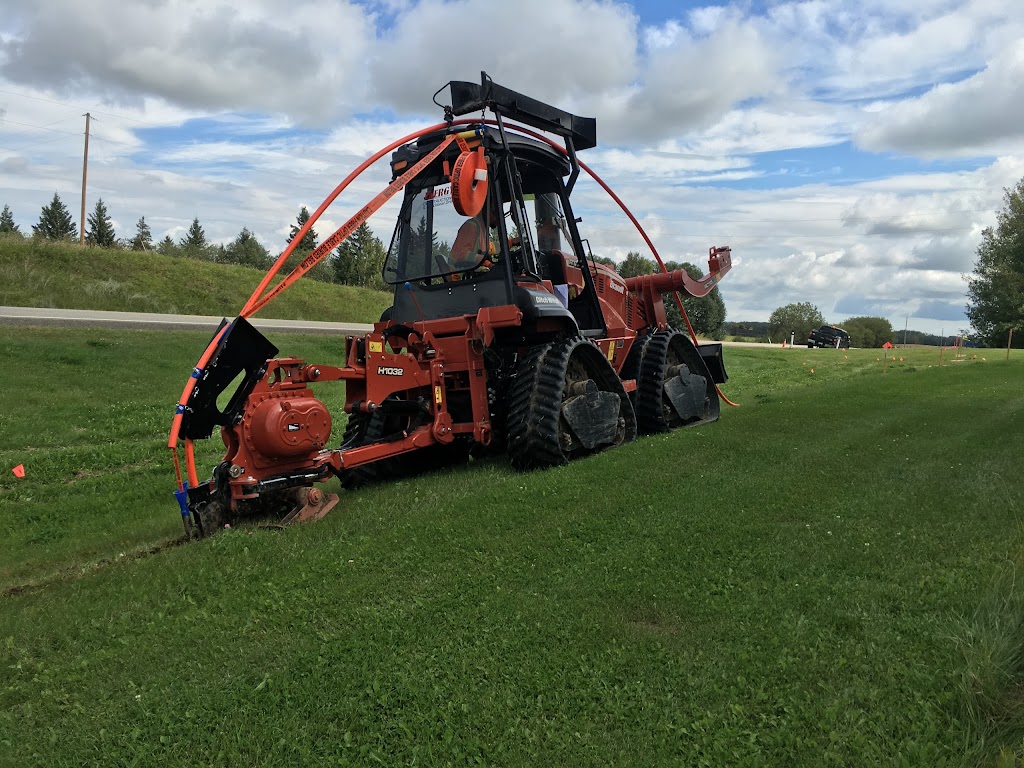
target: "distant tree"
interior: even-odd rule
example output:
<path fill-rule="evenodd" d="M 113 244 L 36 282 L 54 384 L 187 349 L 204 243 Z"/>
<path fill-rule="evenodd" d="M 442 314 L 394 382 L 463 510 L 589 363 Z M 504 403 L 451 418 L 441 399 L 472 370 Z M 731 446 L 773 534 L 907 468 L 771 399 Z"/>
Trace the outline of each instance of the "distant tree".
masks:
<path fill-rule="evenodd" d="M 811 329 L 819 327 L 825 323 L 824 317 L 816 306 L 806 302 L 789 304 L 778 308 L 771 314 L 769 320 L 768 335 L 774 341 L 788 340 L 791 334 L 795 335 L 796 340 L 805 342 Z"/>
<path fill-rule="evenodd" d="M 977 258 L 972 276 L 968 279 L 968 298 L 967 315 L 984 344 L 991 346 L 1006 346 L 1010 329 L 1015 331 L 1013 335 L 1013 347 L 1024 347 L 1024 178 L 1014 188 L 1004 190 L 1004 208 L 996 213 L 997 224 L 995 229 L 987 228 L 982 232 L 982 240 L 977 249 Z"/>
<path fill-rule="evenodd" d="M 159 244 L 156 249 L 161 255 L 174 257 L 180 255 L 180 251 L 179 247 L 169 235 L 165 235 L 163 239 Z"/>
<path fill-rule="evenodd" d="M 85 239 L 88 244 L 96 246 L 109 248 L 115 245 L 117 240 L 111 220 L 106 207 L 101 198 L 98 198 L 93 211 L 87 218 L 88 226 Z"/>
<path fill-rule="evenodd" d="M 339 246 L 335 253 L 333 262 L 336 282 L 343 284 L 371 288 L 377 290 L 385 290 L 385 285 L 381 276 L 381 272 L 386 255 L 386 250 L 380 239 L 375 236 L 369 225 L 364 222 L 356 231 Z"/>
<path fill-rule="evenodd" d="M 14 221 L 12 212 L 6 203 L 0 215 L 0 235 L 22 235 L 19 227 Z"/>
<path fill-rule="evenodd" d="M 318 246 L 318 237 L 315 229 L 310 228 L 302 238 L 285 264 L 282 271 L 287 272 L 292 270 Z M 306 276 L 321 282 L 332 282 L 334 278 L 334 272 L 329 257 L 325 257 L 322 261 L 307 272 Z M 296 218 L 296 224 L 292 225 L 286 242 L 291 243 L 298 234 L 300 230 L 310 219 L 310 213 L 306 207 L 302 206 Z"/>
<path fill-rule="evenodd" d="M 591 254 L 593 261 L 597 263 L 612 267 L 614 269 L 617 267 L 616 263 L 609 257 L 602 256 L 598 256 Z"/>
<path fill-rule="evenodd" d="M 618 268 L 618 272 L 623 278 L 635 277 L 640 275 L 649 274 L 660 271 L 654 261 L 643 256 L 638 252 L 630 251 Z"/>
<path fill-rule="evenodd" d="M 756 339 L 762 337 L 767 338 L 768 332 L 768 323 L 759 321 L 724 322 L 723 329 L 727 334 L 737 336 Z"/>
<path fill-rule="evenodd" d="M 133 251 L 147 251 L 153 249 L 152 234 L 150 228 L 146 222 L 144 217 L 140 217 L 137 223 L 137 231 L 135 237 L 130 241 L 129 246 Z"/>
<path fill-rule="evenodd" d="M 243 228 L 237 237 L 225 247 L 222 262 L 266 269 L 270 265 L 271 257 L 269 252 L 247 228 Z"/>
<path fill-rule="evenodd" d="M 75 240 L 78 236 L 78 231 L 70 212 L 55 192 L 53 199 L 48 205 L 42 207 L 39 222 L 32 226 L 34 235 L 40 237 L 51 240 Z"/>
<path fill-rule="evenodd" d="M 700 298 L 681 296 L 684 307 L 692 325 L 697 333 L 705 338 L 720 339 L 724 336 L 723 326 L 726 315 L 726 308 L 719 290 L 716 286 L 708 295 Z M 664 296 L 667 318 L 671 326 L 680 330 L 685 330 L 685 324 L 674 299 L 671 295 Z M 691 278 L 698 280 L 704 276 L 703 271 L 697 266 L 687 262 L 680 263 L 669 262 L 665 265 L 667 272 L 683 268 Z"/>
<path fill-rule="evenodd" d="M 184 249 L 201 249 L 207 247 L 208 243 L 203 229 L 199 222 L 198 217 L 194 217 L 189 229 L 179 242 L 179 246 Z"/>
<path fill-rule="evenodd" d="M 890 323 L 886 318 L 870 317 L 854 317 L 843 321 L 839 325 L 850 334 L 852 346 L 863 348 L 881 348 L 885 342 L 895 343 L 894 332 Z"/>
<path fill-rule="evenodd" d="M 181 256 L 208 261 L 215 261 L 217 256 L 217 249 L 209 244 L 204 231 L 197 217 L 195 217 L 186 233 L 179 242 L 179 252 Z"/>
<path fill-rule="evenodd" d="M 301 252 L 306 256 L 318 246 L 318 236 L 314 229 L 310 228 L 296 247 L 296 252 Z M 302 206 L 299 213 L 296 218 L 296 224 L 292 225 L 290 234 L 286 241 L 290 244 L 298 234 L 300 230 L 310 219 L 310 213 L 306 207 Z"/>
<path fill-rule="evenodd" d="M 913 329 L 909 329 L 905 331 L 894 331 L 896 338 L 892 340 L 894 344 L 898 338 L 899 344 L 938 346 L 954 342 L 956 337 L 941 337 L 937 334 L 934 334 Z"/>

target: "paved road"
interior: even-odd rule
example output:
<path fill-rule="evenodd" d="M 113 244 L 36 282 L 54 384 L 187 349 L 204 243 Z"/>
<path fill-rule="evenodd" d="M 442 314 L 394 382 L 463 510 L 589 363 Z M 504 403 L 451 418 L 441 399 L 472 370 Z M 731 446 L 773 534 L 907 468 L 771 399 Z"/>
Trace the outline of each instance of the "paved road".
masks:
<path fill-rule="evenodd" d="M 0 307 L 0 324 L 32 326 L 73 326 L 136 329 L 205 330 L 212 333 L 220 323 L 222 317 L 204 316 L 174 315 L 146 313 L 12 307 Z M 373 327 L 368 324 L 336 323 L 309 321 L 280 320 L 255 318 L 250 322 L 263 332 L 308 332 L 340 335 L 365 333 Z"/>

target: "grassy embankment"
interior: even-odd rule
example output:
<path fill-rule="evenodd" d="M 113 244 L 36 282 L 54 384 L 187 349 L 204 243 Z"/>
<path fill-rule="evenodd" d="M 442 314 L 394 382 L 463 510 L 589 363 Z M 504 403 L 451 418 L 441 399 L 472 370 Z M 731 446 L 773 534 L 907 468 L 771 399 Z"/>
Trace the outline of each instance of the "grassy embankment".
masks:
<path fill-rule="evenodd" d="M 235 317 L 261 279 L 265 271 L 246 267 L 213 264 L 190 259 L 166 257 L 154 252 L 117 251 L 29 239 L 0 237 L 0 305 L 223 316 Z M 373 322 L 391 302 L 387 294 L 304 279 L 297 282 L 260 315 L 265 317 L 341 322 Z"/>
<path fill-rule="evenodd" d="M 1019 385 L 1024 358 L 937 366 L 934 351 L 916 349 L 884 374 L 873 352 L 729 349 L 730 394 L 744 403 L 713 426 L 651 438 L 558 470 L 523 475 L 492 462 L 352 493 L 321 523 L 282 531 L 240 530 L 136 559 L 130 552 L 179 535 L 169 456 L 162 446 L 173 403 L 205 338 L 202 334 L 0 330 L 0 350 L 19 372 L 0 392 L 0 580 L 8 593 L 0 599 L 0 765 L 152 764 L 837 765 L 971 765 L 1021 744 L 1019 694 L 1022 600 L 1018 582 L 1024 404 Z M 328 362 L 338 359 L 336 339 L 280 338 L 282 351 Z M 19 482 L 6 468 L 22 461 L 29 475 Z"/>

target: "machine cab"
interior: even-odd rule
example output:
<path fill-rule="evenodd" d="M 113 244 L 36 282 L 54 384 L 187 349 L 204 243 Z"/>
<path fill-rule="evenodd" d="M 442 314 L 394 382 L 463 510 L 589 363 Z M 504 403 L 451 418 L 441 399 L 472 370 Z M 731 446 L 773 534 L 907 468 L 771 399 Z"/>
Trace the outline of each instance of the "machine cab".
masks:
<path fill-rule="evenodd" d="M 479 140 L 486 170 L 486 194 L 476 214 L 460 202 L 458 190 L 453 189 L 453 169 L 461 150 L 454 144 L 408 184 L 383 271 L 384 282 L 395 286 L 395 302 L 389 319 L 401 324 L 473 314 L 482 308 L 515 304 L 523 313 L 525 325 L 539 319 L 552 320 L 569 336 L 588 330 L 604 332 L 603 320 L 592 283 L 571 211 L 564 178 L 571 170 L 567 158 L 543 143 L 517 134 L 506 134 L 503 141 L 497 130 L 481 127 Z M 395 179 L 445 138 L 444 130 L 395 151 L 391 163 Z"/>

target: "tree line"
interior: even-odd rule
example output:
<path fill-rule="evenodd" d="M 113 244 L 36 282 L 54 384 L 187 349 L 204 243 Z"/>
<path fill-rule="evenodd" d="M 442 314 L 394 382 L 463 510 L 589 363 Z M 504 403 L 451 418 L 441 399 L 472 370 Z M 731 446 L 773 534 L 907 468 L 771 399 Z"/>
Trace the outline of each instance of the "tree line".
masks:
<path fill-rule="evenodd" d="M 86 222 L 85 242 L 92 247 L 137 251 L 153 251 L 164 256 L 195 259 L 217 263 L 232 264 L 267 270 L 275 259 L 249 229 L 244 227 L 229 244 L 209 243 L 198 217 L 194 218 L 187 232 L 177 242 L 168 235 L 154 243 L 151 229 L 143 216 L 137 221 L 135 234 L 129 238 L 118 238 L 107 208 L 102 199 L 98 199 Z M 381 275 L 387 249 L 365 222 L 326 258 L 306 275 L 316 280 L 381 290 L 386 288 Z M 70 212 L 56 192 L 51 202 L 43 206 L 37 223 L 32 225 L 32 237 L 53 241 L 74 242 L 79 240 L 79 232 Z M 287 272 L 318 246 L 318 235 L 312 227 L 303 237 L 284 267 Z M 25 236 L 15 221 L 9 205 L 5 204 L 0 214 L 0 235 Z M 310 218 L 309 210 L 303 205 L 286 241 L 290 244 Z"/>
<path fill-rule="evenodd" d="M 987 346 L 1005 346 L 1011 339 L 1013 347 L 1024 347 L 1024 178 L 1014 188 L 1004 190 L 1004 208 L 996 213 L 997 225 L 983 230 L 973 272 L 968 278 L 967 315 L 981 343 Z M 273 258 L 246 227 L 227 245 L 208 243 L 197 216 L 186 234 L 177 242 L 168 236 L 155 245 L 144 216 L 138 220 L 134 237 L 118 239 L 105 205 L 100 198 L 87 220 L 86 242 L 93 246 L 157 252 L 166 255 L 267 268 Z M 309 274 L 317 280 L 382 289 L 381 268 L 387 251 L 365 223 Z M 804 340 L 811 328 L 825 324 L 820 310 L 807 302 L 778 307 L 768 321 L 767 335 L 778 340 L 793 334 Z M 697 331 L 711 338 L 721 338 L 726 330 L 724 303 L 717 287 L 706 297 L 684 299 L 684 305 Z M 32 236 L 59 241 L 78 240 L 77 225 L 56 192 L 51 202 L 42 208 L 38 223 L 32 226 Z M 856 346 L 871 347 L 899 338 L 886 319 L 875 317 L 854 317 L 843 321 L 842 326 L 850 332 Z M 625 278 L 656 271 L 655 262 L 631 251 L 617 269 Z M 23 236 L 7 204 L 0 213 L 0 235 Z M 310 228 L 287 267 L 292 266 L 317 246 L 317 234 Z M 934 335 L 908 329 L 904 336 L 907 343 L 947 343 Z M 683 268 L 697 280 L 704 274 L 696 265 L 673 262 L 665 265 L 670 269 Z M 289 243 L 310 217 L 304 206 L 292 227 Z M 682 328 L 682 319 L 673 302 L 665 302 L 671 324 Z M 734 331 L 736 335 L 762 336 Z M 610 259 L 597 260 L 614 265 Z"/>
<path fill-rule="evenodd" d="M 765 321 L 736 321 L 724 323 L 723 330 L 728 335 L 766 342 L 771 338 L 777 341 L 781 338 L 777 328 L 775 335 L 771 337 L 769 322 Z M 893 329 L 893 338 L 887 339 L 896 344 L 939 346 L 951 346 L 957 338 L 955 334 L 944 336 L 913 329 L 900 330 Z M 842 322 L 837 324 L 847 330 L 846 324 Z M 803 343 L 804 339 L 798 338 L 796 343 Z"/>
<path fill-rule="evenodd" d="M 826 325 L 825 319 L 818 307 L 808 302 L 802 302 L 785 305 L 773 311 L 767 325 L 767 336 L 773 342 L 792 341 L 796 344 L 805 344 L 811 330 Z M 894 332 L 890 322 L 886 318 L 870 316 L 848 318 L 837 325 L 848 332 L 853 346 L 864 348 L 881 348 L 886 342 L 895 343 Z"/>

